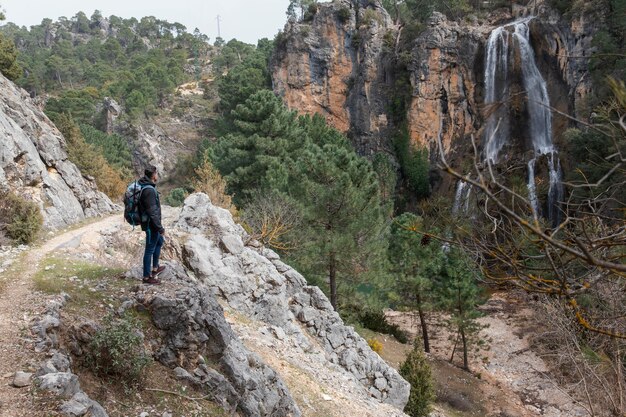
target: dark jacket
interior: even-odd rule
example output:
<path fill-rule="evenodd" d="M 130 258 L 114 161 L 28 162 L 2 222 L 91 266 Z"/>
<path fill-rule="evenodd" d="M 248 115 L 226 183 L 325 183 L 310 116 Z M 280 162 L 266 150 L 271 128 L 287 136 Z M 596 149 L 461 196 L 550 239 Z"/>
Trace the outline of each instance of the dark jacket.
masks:
<path fill-rule="evenodd" d="M 146 222 L 142 222 L 141 227 L 144 232 L 149 227 L 151 231 L 162 233 L 166 230 L 162 227 L 161 218 L 161 209 L 159 196 L 156 190 L 156 185 L 148 178 L 144 176 L 138 181 L 139 185 L 144 186 L 148 185 L 153 186 L 144 188 L 141 194 L 139 208 L 141 214 L 145 214 L 148 220 Z"/>

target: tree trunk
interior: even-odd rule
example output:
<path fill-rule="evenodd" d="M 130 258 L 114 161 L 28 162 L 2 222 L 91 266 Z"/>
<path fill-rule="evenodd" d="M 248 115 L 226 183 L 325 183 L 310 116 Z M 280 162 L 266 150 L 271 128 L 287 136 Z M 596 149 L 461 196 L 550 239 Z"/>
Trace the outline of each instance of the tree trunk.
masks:
<path fill-rule="evenodd" d="M 337 310 L 337 292 L 336 271 L 336 267 L 335 254 L 331 252 L 329 255 L 329 280 L 331 296 L 331 304 L 336 312 Z"/>
<path fill-rule="evenodd" d="M 449 362 L 452 363 L 453 363 L 455 353 L 457 348 L 459 336 L 457 332 L 456 338 L 455 336 L 455 341 L 451 355 Z"/>
<path fill-rule="evenodd" d="M 467 342 L 464 329 L 462 328 L 461 327 L 460 332 L 463 348 L 463 368 L 469 372 L 468 355 Z"/>
<path fill-rule="evenodd" d="M 418 313 L 420 320 L 421 327 L 424 346 L 424 350 L 426 353 L 430 353 L 429 339 L 428 335 L 427 324 L 425 319 L 425 315 L 422 307 L 421 296 L 418 291 L 416 294 Z"/>

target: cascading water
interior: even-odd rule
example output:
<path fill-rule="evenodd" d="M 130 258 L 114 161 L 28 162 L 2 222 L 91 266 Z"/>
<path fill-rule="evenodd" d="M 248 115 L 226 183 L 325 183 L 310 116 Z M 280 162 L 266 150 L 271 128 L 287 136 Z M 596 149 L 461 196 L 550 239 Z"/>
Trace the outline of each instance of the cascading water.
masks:
<path fill-rule="evenodd" d="M 487 121 L 485 132 L 486 141 L 485 154 L 486 159 L 492 163 L 497 162 L 497 155 L 508 140 L 509 131 L 507 109 L 505 105 L 508 94 L 508 50 L 509 36 L 504 26 L 496 29 L 491 33 L 487 45 L 487 59 L 485 73 L 485 104 L 493 104 L 495 107 L 491 110 L 491 114 Z"/>
<path fill-rule="evenodd" d="M 452 211 L 453 215 L 458 213 L 462 203 L 463 192 L 465 187 L 467 184 L 464 180 L 459 180 L 457 184 L 457 186 Z"/>
<path fill-rule="evenodd" d="M 534 158 L 528 162 L 528 181 L 527 185 L 529 193 L 529 198 L 533 212 L 534 216 L 538 216 L 539 210 L 538 202 L 536 192 L 535 176 L 534 171 L 536 159 Z"/>
<path fill-rule="evenodd" d="M 535 214 L 539 215 L 539 207 L 534 176 L 536 156 L 547 155 L 548 162 L 550 186 L 548 194 L 548 218 L 554 226 L 560 223 L 559 204 L 563 196 L 561 180 L 560 162 L 552 140 L 552 119 L 546 83 L 537 66 L 530 41 L 528 23 L 534 18 L 530 17 L 497 28 L 491 32 L 487 45 L 487 53 L 485 69 L 485 104 L 496 106 L 487 120 L 485 131 L 485 159 L 487 163 L 497 163 L 499 151 L 510 141 L 508 106 L 509 96 L 509 54 L 519 51 L 523 83 L 527 98 L 527 103 L 529 134 L 532 141 L 535 156 L 528 164 L 528 189 L 531 206 Z"/>
<path fill-rule="evenodd" d="M 552 222 L 553 226 L 558 226 L 561 222 L 561 212 L 559 208 L 559 202 L 563 202 L 564 192 L 561 180 L 561 171 L 560 160 L 556 152 L 553 152 L 548 159 L 549 167 L 550 185 L 548 193 L 548 217 Z"/>
<path fill-rule="evenodd" d="M 457 183 L 455 197 L 452 209 L 452 214 L 457 214 L 461 212 L 466 213 L 469 211 L 469 205 L 472 186 L 464 181 L 460 179 Z"/>

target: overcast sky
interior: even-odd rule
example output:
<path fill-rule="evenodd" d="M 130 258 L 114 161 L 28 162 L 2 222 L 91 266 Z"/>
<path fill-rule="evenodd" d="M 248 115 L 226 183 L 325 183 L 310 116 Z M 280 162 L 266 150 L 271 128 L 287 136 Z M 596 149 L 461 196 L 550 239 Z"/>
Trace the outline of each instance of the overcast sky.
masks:
<path fill-rule="evenodd" d="M 104 16 L 116 15 L 123 18 L 153 16 L 163 20 L 182 23 L 190 33 L 197 27 L 203 33 L 210 37 L 211 44 L 217 35 L 216 16 L 221 15 L 221 35 L 226 41 L 235 38 L 253 44 L 259 39 L 265 37 L 272 38 L 286 23 L 286 10 L 290 0 L 0 0 L 0 4 L 6 15 L 8 21 L 27 27 L 41 22 L 43 18 L 50 18 L 54 20 L 61 16 L 70 18 L 82 10 L 89 18 L 95 10 L 100 10 Z"/>

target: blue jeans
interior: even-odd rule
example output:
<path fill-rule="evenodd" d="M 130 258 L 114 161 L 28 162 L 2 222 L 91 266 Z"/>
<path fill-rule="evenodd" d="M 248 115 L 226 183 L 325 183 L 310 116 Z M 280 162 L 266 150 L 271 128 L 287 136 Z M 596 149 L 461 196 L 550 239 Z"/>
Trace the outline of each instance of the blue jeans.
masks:
<path fill-rule="evenodd" d="M 159 260 L 161 248 L 164 242 L 164 237 L 160 233 L 153 231 L 149 227 L 146 231 L 146 242 L 144 255 L 143 260 L 143 277 L 150 277 L 152 268 L 158 268 L 159 264 Z"/>

